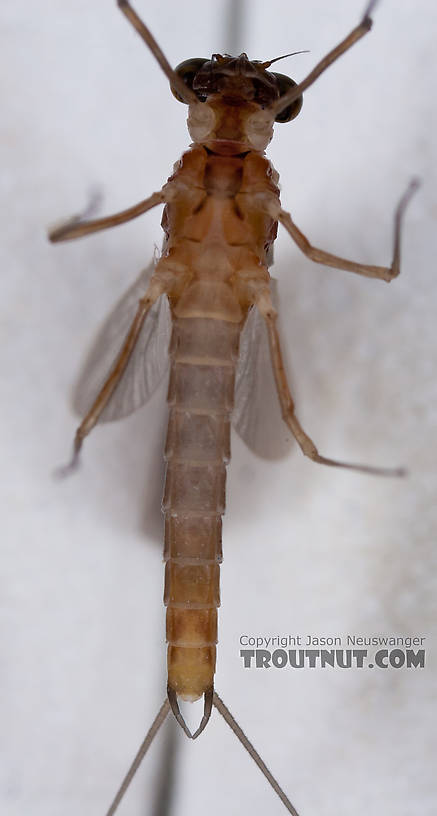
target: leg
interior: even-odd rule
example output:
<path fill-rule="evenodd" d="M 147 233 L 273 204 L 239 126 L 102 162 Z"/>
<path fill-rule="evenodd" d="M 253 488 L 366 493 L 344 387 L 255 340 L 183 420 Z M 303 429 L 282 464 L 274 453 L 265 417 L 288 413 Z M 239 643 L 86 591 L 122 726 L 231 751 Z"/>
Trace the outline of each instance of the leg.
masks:
<path fill-rule="evenodd" d="M 183 80 L 171 67 L 155 39 L 147 27 L 140 18 L 127 0 L 117 0 L 118 6 L 146 44 L 159 64 L 161 68 L 168 78 L 172 87 L 173 87 L 187 104 L 198 104 L 199 100 L 195 93 L 187 86 Z"/>
<path fill-rule="evenodd" d="M 370 16 L 373 9 L 376 4 L 377 0 L 372 0 L 368 4 L 362 19 L 358 26 L 354 28 L 346 38 L 333 49 L 321 60 L 304 80 L 294 87 L 270 108 L 277 115 L 300 96 L 327 68 L 360 39 L 370 31 L 373 22 Z"/>
<path fill-rule="evenodd" d="M 313 246 L 293 222 L 289 213 L 281 209 L 276 216 L 305 255 L 317 263 L 357 273 L 369 277 L 382 279 L 389 282 L 400 274 L 400 240 L 402 219 L 406 208 L 419 183 L 417 180 L 413 180 L 402 197 L 395 212 L 394 225 L 394 240 L 393 259 L 390 267 L 385 267 L 358 263 L 344 259 Z"/>
<path fill-rule="evenodd" d="M 153 278 L 146 293 L 139 303 L 137 312 L 112 370 L 90 409 L 76 431 L 73 449 L 73 456 L 70 464 L 60 470 L 60 475 L 66 475 L 77 466 L 81 447 L 84 439 L 98 422 L 99 418 L 109 401 L 125 370 L 140 334 L 144 321 L 152 305 L 164 291 L 162 283 Z"/>
<path fill-rule="evenodd" d="M 299 445 L 303 453 L 315 462 L 326 465 L 350 469 L 369 474 L 388 476 L 403 476 L 406 472 L 401 468 L 391 469 L 351 464 L 337 461 L 320 455 L 313 441 L 305 432 L 301 426 L 295 414 L 294 405 L 290 392 L 283 363 L 278 332 L 276 324 L 277 315 L 272 305 L 269 293 L 264 293 L 258 297 L 257 306 L 266 322 L 269 340 L 270 350 L 276 385 L 283 418 Z"/>
<path fill-rule="evenodd" d="M 133 219 L 144 213 L 158 204 L 165 203 L 167 197 L 163 189 L 159 192 L 153 193 L 150 197 L 127 209 L 115 214 L 99 219 L 83 221 L 81 215 L 75 216 L 49 231 L 48 237 L 50 241 L 54 243 L 74 239 L 95 232 L 121 224 Z"/>

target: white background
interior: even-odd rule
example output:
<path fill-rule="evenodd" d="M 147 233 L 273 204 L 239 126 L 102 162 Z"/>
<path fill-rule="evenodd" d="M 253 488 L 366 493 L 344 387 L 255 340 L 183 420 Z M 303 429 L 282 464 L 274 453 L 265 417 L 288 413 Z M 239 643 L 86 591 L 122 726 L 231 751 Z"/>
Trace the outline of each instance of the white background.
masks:
<path fill-rule="evenodd" d="M 285 234 L 279 237 L 274 274 L 279 278 L 283 334 L 300 418 L 325 455 L 376 464 L 409 466 L 409 479 L 393 481 L 326 469 L 304 460 L 297 450 L 284 462 L 260 462 L 236 439 L 229 474 L 216 686 L 303 816 L 435 814 L 435 710 L 432 698 L 432 596 L 435 592 L 436 472 L 436 276 L 435 114 L 437 7 L 426 0 L 413 3 L 384 0 L 375 11 L 375 29 L 307 92 L 300 118 L 278 128 L 269 154 L 281 175 L 283 204 L 315 244 L 350 258 L 379 264 L 390 260 L 393 208 L 413 174 L 424 182 L 406 215 L 401 278 L 389 285 L 309 263 Z M 3 616 L 2 674 L 3 812 L 9 816 L 100 816 L 165 695 L 160 503 L 166 388 L 161 388 L 148 407 L 126 421 L 99 429 L 86 442 L 81 473 L 62 483 L 52 481 L 52 468 L 68 458 L 75 422 L 67 398 L 89 341 L 103 316 L 160 244 L 159 212 L 79 242 L 52 247 L 44 238 L 47 225 L 82 208 L 93 186 L 102 189 L 105 214 L 129 206 L 160 187 L 189 140 L 184 125 L 186 109 L 175 101 L 151 56 L 111 0 L 3 1 L 1 8 L 2 161 L 1 270 L 2 333 L 1 340 Z M 286 812 L 216 712 L 202 737 L 193 745 L 180 736 L 172 814 L 281 814 Z M 242 670 L 239 634 L 309 634 L 427 635 L 428 665 L 423 671 Z M 277 68 L 298 80 L 359 21 L 362 0 L 252 0 L 241 49 L 260 60 L 307 47 L 312 53 L 287 60 Z M 172 63 L 230 48 L 224 2 L 138 0 L 137 6 Z M 163 741 L 161 735 L 119 813 L 140 816 L 151 813 Z"/>

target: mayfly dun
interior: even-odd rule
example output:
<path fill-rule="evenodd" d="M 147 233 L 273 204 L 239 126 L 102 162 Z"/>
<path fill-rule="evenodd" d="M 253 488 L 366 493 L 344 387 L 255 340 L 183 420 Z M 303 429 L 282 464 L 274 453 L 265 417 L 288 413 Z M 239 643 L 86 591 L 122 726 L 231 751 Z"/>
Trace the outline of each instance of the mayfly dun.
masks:
<path fill-rule="evenodd" d="M 402 470 L 352 464 L 323 456 L 298 420 L 285 373 L 268 268 L 279 223 L 307 257 L 321 264 L 390 282 L 400 272 L 400 240 L 402 216 L 418 182 L 412 181 L 395 211 L 393 260 L 389 267 L 353 262 L 312 246 L 279 202 L 278 175 L 265 155 L 275 123 L 291 122 L 300 112 L 303 94 L 329 66 L 371 30 L 374 0 L 369 4 L 359 24 L 299 83 L 269 68 L 280 59 L 252 60 L 246 55 L 213 54 L 211 58 L 188 59 L 173 70 L 153 36 L 128 1 L 118 0 L 118 6 L 148 47 L 168 79 L 175 98 L 188 106 L 188 128 L 192 142 L 161 189 L 122 212 L 89 221 L 88 212 L 62 223 L 49 233 L 52 243 L 70 240 L 127 222 L 160 205 L 164 205 L 162 224 L 165 236 L 161 257 L 134 284 L 105 325 L 79 382 L 76 405 L 84 417 L 76 433 L 71 467 L 75 467 L 84 439 L 98 422 L 114 420 L 130 413 L 147 401 L 164 374 L 170 358 L 169 417 L 165 456 L 167 469 L 163 508 L 165 519 L 165 592 L 168 677 L 167 696 L 109 810 L 113 815 L 154 737 L 170 710 L 187 736 L 195 740 L 205 727 L 215 706 L 253 758 L 291 814 L 297 812 L 214 689 L 221 552 L 221 528 L 225 505 L 226 467 L 230 458 L 230 422 L 250 445 L 253 441 L 252 396 L 253 381 L 248 375 L 255 362 L 260 333 L 266 331 L 278 400 L 284 422 L 305 455 L 318 464 L 388 476 L 402 475 Z M 203 699 L 204 711 L 197 729 L 189 731 L 178 701 Z"/>

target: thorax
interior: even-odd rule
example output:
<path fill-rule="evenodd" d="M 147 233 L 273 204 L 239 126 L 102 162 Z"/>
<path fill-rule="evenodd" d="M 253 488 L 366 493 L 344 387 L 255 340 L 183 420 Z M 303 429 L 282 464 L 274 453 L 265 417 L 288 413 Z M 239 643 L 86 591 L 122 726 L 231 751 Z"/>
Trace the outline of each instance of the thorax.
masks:
<path fill-rule="evenodd" d="M 263 211 L 262 196 L 280 196 L 277 185 L 278 175 L 268 160 L 262 154 L 252 151 L 237 155 L 222 155 L 197 144 L 184 154 L 175 167 L 168 183 L 172 191 L 172 200 L 165 208 L 162 223 L 166 236 L 166 252 L 179 249 L 209 253 L 214 247 L 219 254 L 224 252 L 232 264 L 232 255 L 243 247 L 253 250 L 261 263 L 265 262 L 266 253 L 276 234 L 276 223 Z"/>

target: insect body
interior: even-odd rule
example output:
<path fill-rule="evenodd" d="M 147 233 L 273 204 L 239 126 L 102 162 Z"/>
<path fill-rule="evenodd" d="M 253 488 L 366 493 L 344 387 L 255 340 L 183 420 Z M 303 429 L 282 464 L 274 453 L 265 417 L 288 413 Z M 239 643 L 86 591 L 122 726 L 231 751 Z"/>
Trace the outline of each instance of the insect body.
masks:
<path fill-rule="evenodd" d="M 226 466 L 230 453 L 230 416 L 233 406 L 235 374 L 240 332 L 255 296 L 263 291 L 268 298 L 268 276 L 266 254 L 274 233 L 275 223 L 270 215 L 254 206 L 254 194 L 278 200 L 269 162 L 251 150 L 242 155 L 244 107 L 239 107 L 235 124 L 235 153 L 230 153 L 230 140 L 212 139 L 186 153 L 170 183 L 177 191 L 173 202 L 167 205 L 164 221 L 168 244 L 163 258 L 156 267 L 155 276 L 159 282 L 161 274 L 172 281 L 170 299 L 174 323 L 171 351 L 172 364 L 169 389 L 170 417 L 166 451 L 167 471 L 164 505 L 166 520 L 166 586 L 169 689 L 185 699 L 196 699 L 203 694 L 209 694 L 213 684 L 219 598 L 219 563 L 221 548 L 221 516 L 224 511 Z M 227 128 L 226 109 L 217 131 Z M 248 116 L 254 114 L 250 103 Z"/>
<path fill-rule="evenodd" d="M 410 185 L 396 211 L 394 256 L 391 268 L 354 263 L 312 247 L 280 205 L 276 172 L 263 153 L 272 137 L 274 122 L 290 121 L 301 111 L 302 91 L 371 27 L 370 6 L 360 24 L 300 84 L 268 70 L 273 62 L 250 61 L 245 53 L 236 58 L 214 54 L 210 60 L 188 60 L 173 71 L 152 36 L 128 3 L 119 1 L 119 6 L 145 40 L 168 77 L 175 97 L 189 105 L 188 126 L 193 142 L 162 189 L 134 207 L 116 215 L 92 221 L 75 219 L 51 231 L 51 241 L 67 240 L 130 220 L 158 204 L 165 204 L 162 224 L 165 234 L 162 255 L 141 298 L 121 350 L 77 432 L 75 442 L 76 459 L 84 438 L 100 418 L 109 419 L 127 411 L 119 407 L 137 349 L 150 339 L 159 306 L 168 303 L 172 321 L 169 425 L 165 453 L 167 469 L 164 501 L 168 662 L 168 697 L 130 772 L 131 776 L 170 706 L 188 736 L 197 737 L 206 725 L 214 702 L 243 743 L 246 739 L 213 689 L 216 653 L 221 547 L 221 519 L 225 506 L 226 465 L 230 457 L 230 423 L 238 374 L 240 337 L 252 320 L 262 318 L 267 329 L 271 358 L 283 418 L 304 453 L 316 462 L 374 473 L 400 474 L 396 471 L 337 462 L 321 455 L 298 421 L 284 371 L 268 272 L 270 250 L 280 222 L 307 256 L 324 264 L 389 281 L 399 273 L 400 220 L 415 184 Z M 194 700 L 204 697 L 204 717 L 192 736 L 179 710 L 178 698 Z M 249 743 L 249 749 L 291 813 L 296 813 Z M 151 391 L 151 384 L 128 406 L 129 410 L 144 401 Z M 129 775 L 109 812 L 113 813 L 130 780 Z"/>

